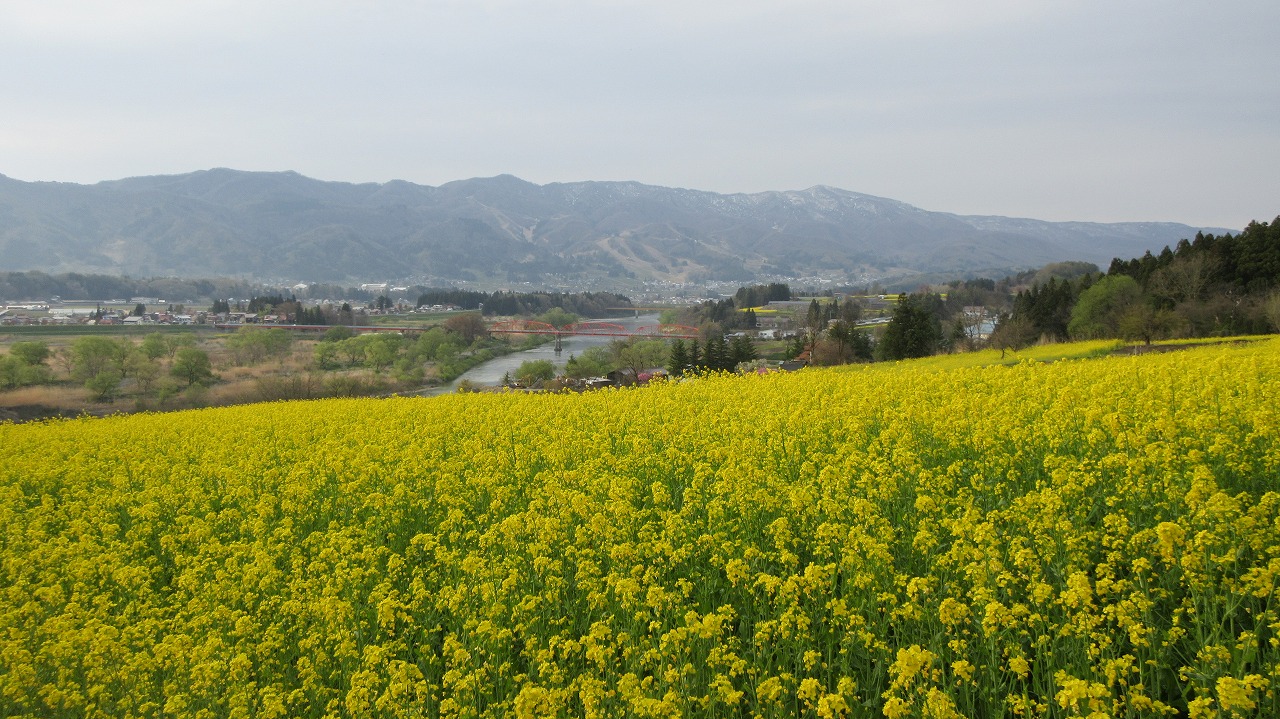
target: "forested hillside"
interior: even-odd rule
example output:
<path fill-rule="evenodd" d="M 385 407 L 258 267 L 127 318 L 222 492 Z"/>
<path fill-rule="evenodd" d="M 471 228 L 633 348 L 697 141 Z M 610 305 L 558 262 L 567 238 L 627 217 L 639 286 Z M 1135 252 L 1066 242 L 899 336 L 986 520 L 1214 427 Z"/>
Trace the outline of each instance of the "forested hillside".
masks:
<path fill-rule="evenodd" d="M 1176 337 L 1203 337 L 1280 331 L 1280 216 L 1274 222 L 1252 222 L 1239 235 L 1198 234 L 1160 252 L 1126 260 L 1114 259 L 1105 275 L 1086 275 L 1074 280 L 1051 279 L 1016 295 L 1010 316 L 1002 323 L 996 340 L 1016 347 L 1041 337 L 1082 339 L 1108 337 L 1143 340 Z"/>

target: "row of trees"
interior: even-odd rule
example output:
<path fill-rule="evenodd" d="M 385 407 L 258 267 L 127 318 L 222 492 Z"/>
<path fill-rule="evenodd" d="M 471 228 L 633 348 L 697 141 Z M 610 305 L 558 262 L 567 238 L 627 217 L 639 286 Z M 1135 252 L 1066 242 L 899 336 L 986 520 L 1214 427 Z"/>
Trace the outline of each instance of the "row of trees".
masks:
<path fill-rule="evenodd" d="M 671 376 L 708 371 L 733 371 L 758 359 L 758 354 L 754 342 L 744 335 L 735 336 L 731 341 L 726 341 L 722 335 L 714 335 L 706 338 L 701 347 L 698 340 L 693 338 L 686 347 L 684 340 L 676 339 L 672 343 L 667 364 L 667 371 Z"/>
<path fill-rule="evenodd" d="M 836 299 L 827 303 L 812 301 L 806 316 L 806 333 L 794 343 L 788 354 L 799 357 L 807 347 L 812 364 L 824 366 L 879 360 L 888 361 L 932 355 L 946 345 L 942 319 L 948 314 L 947 304 L 940 295 L 931 293 L 900 296 L 891 317 L 878 342 L 873 342 L 870 331 L 857 326 L 864 310 L 857 298 Z"/>
<path fill-rule="evenodd" d="M 664 369 L 672 376 L 709 371 L 733 371 L 758 358 L 755 346 L 749 338 L 741 336 L 727 342 L 722 336 L 708 338 L 704 341 L 677 339 L 671 342 L 660 339 L 619 339 L 602 346 L 590 347 L 579 355 L 569 357 L 563 373 L 566 378 L 579 380 L 605 376 L 616 370 L 626 370 L 635 378 L 643 377 L 645 372 L 656 369 Z M 555 365 L 548 360 L 533 360 L 521 364 L 514 377 L 508 377 L 523 386 L 532 386 L 555 377 Z"/>
<path fill-rule="evenodd" d="M 0 389 L 52 383 L 60 380 L 50 362 L 58 365 L 65 380 L 83 385 L 101 402 L 117 397 L 124 382 L 129 381 L 140 394 L 146 395 L 156 389 L 171 393 L 175 388 L 160 381 L 166 373 L 186 387 L 209 382 L 214 378 L 209 354 L 195 347 L 195 335 L 154 333 L 146 336 L 140 344 L 127 337 L 114 338 L 96 335 L 78 337 L 70 345 L 55 352 L 42 341 L 17 342 L 12 345 L 8 354 L 0 358 Z"/>
<path fill-rule="evenodd" d="M 789 301 L 792 297 L 791 289 L 787 283 L 771 283 L 766 285 L 757 285 L 740 287 L 736 292 L 733 299 L 735 305 L 741 309 L 760 307 L 774 301 Z"/>
<path fill-rule="evenodd" d="M 604 376 L 616 370 L 628 370 L 632 377 L 641 378 L 647 371 L 662 368 L 672 377 L 709 371 L 738 371 L 759 358 L 753 340 L 743 335 L 728 341 L 721 335 L 687 342 L 680 338 L 670 342 L 660 339 L 619 339 L 602 346 L 588 348 L 581 355 L 571 356 L 565 366 L 564 375 L 571 379 L 585 379 Z M 554 364 L 546 360 L 535 360 L 522 364 L 513 379 L 526 387 L 555 376 Z"/>
<path fill-rule="evenodd" d="M 1162 252 L 1128 260 L 1114 259 L 1106 274 L 1087 274 L 1071 280 L 1051 280 L 1018 293 L 1013 299 L 1011 312 L 1002 320 L 992 341 L 1000 347 L 1019 347 L 1041 339 L 1117 338 L 1145 342 L 1168 337 L 1203 337 L 1261 333 L 1280 330 L 1280 217 L 1271 223 L 1252 222 L 1239 236 L 1198 234 L 1194 241 L 1184 240 Z"/>
<path fill-rule="evenodd" d="M 671 324 L 682 324 L 701 328 L 704 335 L 754 329 L 758 327 L 758 318 L 754 309 L 775 301 L 789 301 L 792 297 L 790 286 L 784 283 L 773 283 L 766 285 L 741 286 L 732 298 L 709 301 L 677 310 L 669 310 L 663 313 L 661 322 Z"/>
<path fill-rule="evenodd" d="M 228 300 L 214 299 L 209 310 L 213 313 L 228 313 L 234 310 L 252 313 L 262 316 L 273 314 L 289 317 L 295 324 L 308 325 L 352 324 L 356 318 L 349 303 L 308 306 L 292 294 L 287 298 L 280 294 L 254 296 L 247 303 L 239 302 L 233 307 Z"/>
<path fill-rule="evenodd" d="M 688 325 L 702 328 L 708 334 L 714 326 L 720 333 L 748 329 L 758 328 L 758 318 L 753 308 L 742 309 L 730 298 L 719 300 L 713 300 L 678 311 L 666 311 L 662 319 L 663 323 Z"/>
<path fill-rule="evenodd" d="M 1227 234 L 1222 236 L 1200 233 L 1192 240 L 1182 240 L 1172 249 L 1167 247 L 1156 256 L 1149 252 L 1142 257 L 1124 261 L 1119 259 L 1113 260 L 1107 275 L 1123 274 L 1131 277 L 1144 287 L 1152 287 L 1167 300 L 1188 299 L 1214 287 L 1220 291 L 1253 294 L 1264 294 L 1280 285 L 1280 216 L 1271 223 L 1253 221 L 1238 235 Z"/>
<path fill-rule="evenodd" d="M 945 296 L 928 291 L 902 296 L 873 351 L 875 359 L 899 359 L 982 346 L 978 329 L 995 312 L 999 321 L 986 344 L 1004 349 L 1019 348 L 1043 340 L 1115 338 L 1148 343 L 1161 338 L 1225 336 L 1280 331 L 1280 220 L 1270 223 L 1252 222 L 1239 236 L 1199 234 L 1159 253 L 1128 260 L 1115 259 L 1105 274 L 1085 263 L 1058 263 L 1026 275 L 1002 280 L 978 279 L 951 283 Z M 812 303 L 805 322 L 814 363 L 829 364 L 871 357 L 869 338 L 860 331 L 847 328 L 856 312 L 835 302 L 823 304 Z M 1013 294 L 1008 290 L 1022 281 L 1029 285 Z M 842 344 L 853 348 L 851 357 L 838 349 Z"/>
<path fill-rule="evenodd" d="M 838 298 L 822 303 L 812 299 L 805 315 L 805 327 L 810 359 L 814 364 L 825 365 L 843 364 L 854 361 L 866 361 L 871 359 L 871 340 L 867 333 L 857 329 L 857 324 L 863 315 L 864 308 L 856 298 L 848 297 L 842 301 Z M 796 341 L 788 354 L 792 357 L 800 356 L 805 349 L 804 341 Z"/>

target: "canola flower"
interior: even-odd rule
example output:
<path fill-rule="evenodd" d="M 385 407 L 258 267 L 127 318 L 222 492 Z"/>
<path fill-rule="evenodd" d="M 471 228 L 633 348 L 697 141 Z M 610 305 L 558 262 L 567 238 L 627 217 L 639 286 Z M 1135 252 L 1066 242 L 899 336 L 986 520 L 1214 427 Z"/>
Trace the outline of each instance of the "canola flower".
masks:
<path fill-rule="evenodd" d="M 1280 543 L 1280 342 L 1267 341 L 1135 357 L 945 369 L 924 363 L 741 378 L 723 377 L 578 396 L 470 395 L 421 400 L 330 400 L 0 427 L 0 715 L 32 717 L 1019 717 L 1277 717 Z"/>

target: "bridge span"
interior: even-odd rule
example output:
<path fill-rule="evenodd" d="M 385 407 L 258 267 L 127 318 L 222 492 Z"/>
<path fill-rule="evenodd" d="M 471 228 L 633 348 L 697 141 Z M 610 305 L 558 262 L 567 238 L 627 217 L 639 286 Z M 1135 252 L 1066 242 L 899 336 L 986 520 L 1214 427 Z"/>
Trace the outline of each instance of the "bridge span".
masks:
<path fill-rule="evenodd" d="M 557 340 L 576 335 L 601 336 L 625 338 L 692 339 L 699 337 L 699 329 L 690 326 L 669 324 L 651 325 L 630 329 L 620 324 L 602 321 L 585 321 L 559 328 L 541 321 L 518 319 L 508 319 L 489 324 L 486 328 L 488 332 L 498 334 L 538 334 L 555 336 Z M 275 328 L 308 331 L 326 331 L 335 325 L 318 325 L 239 323 L 215 323 L 214 328 L 232 330 L 247 327 Z M 365 325 L 347 325 L 348 329 L 358 333 L 380 332 L 411 333 L 421 332 L 429 328 L 420 326 Z"/>
<path fill-rule="evenodd" d="M 627 338 L 631 337 L 673 339 L 692 339 L 700 336 L 697 328 L 683 325 L 665 324 L 642 326 L 635 329 L 630 329 L 620 324 L 602 321 L 585 321 L 562 327 L 556 327 L 548 323 L 534 320 L 511 319 L 497 322 L 489 326 L 488 331 L 493 333 L 553 335 L 559 338 L 577 335 L 602 336 Z"/>

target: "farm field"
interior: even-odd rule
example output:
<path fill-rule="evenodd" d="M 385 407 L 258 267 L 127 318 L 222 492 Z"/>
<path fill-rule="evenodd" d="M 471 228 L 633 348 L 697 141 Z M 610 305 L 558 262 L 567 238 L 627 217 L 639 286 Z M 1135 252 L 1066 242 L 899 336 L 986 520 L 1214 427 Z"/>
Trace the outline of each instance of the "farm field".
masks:
<path fill-rule="evenodd" d="M 292 402 L 0 427 L 0 715 L 41 717 L 614 716 L 663 717 L 1271 717 L 1280 715 L 1280 616 L 1280 340 L 1161 353 L 978 367 L 947 366 L 936 360 L 744 377 L 717 377 L 579 395 L 511 394 Z"/>

